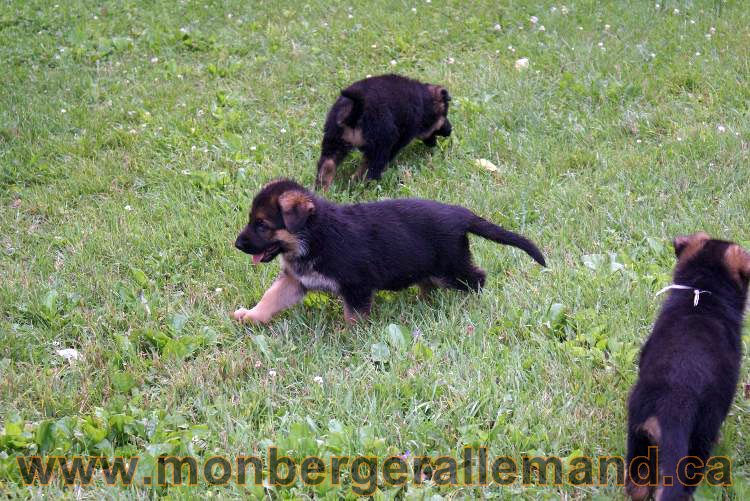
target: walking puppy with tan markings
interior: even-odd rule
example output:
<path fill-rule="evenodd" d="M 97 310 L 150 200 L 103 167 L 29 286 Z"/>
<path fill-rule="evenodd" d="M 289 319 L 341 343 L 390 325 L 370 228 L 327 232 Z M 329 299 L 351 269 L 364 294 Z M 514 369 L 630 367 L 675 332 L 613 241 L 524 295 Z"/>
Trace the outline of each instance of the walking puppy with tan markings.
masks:
<path fill-rule="evenodd" d="M 639 378 L 629 397 L 627 458 L 628 472 L 626 491 L 633 500 L 644 500 L 653 494 L 658 501 L 689 499 L 695 489 L 695 480 L 702 474 L 732 401 L 738 381 L 741 362 L 741 333 L 750 277 L 750 255 L 738 245 L 727 241 L 711 239 L 705 232 L 674 239 L 674 246 L 678 261 L 674 273 L 674 283 L 661 291 L 671 291 L 641 352 Z M 641 468 L 649 454 L 649 447 L 656 447 L 658 452 L 658 477 L 651 464 L 647 476 L 645 468 Z"/>
<path fill-rule="evenodd" d="M 386 166 L 400 150 L 417 137 L 430 147 L 434 147 L 438 136 L 449 136 L 453 128 L 447 117 L 449 103 L 451 98 L 447 90 L 442 86 L 422 83 L 399 75 L 390 74 L 363 79 L 344 89 L 328 113 L 324 128 L 324 136 L 317 168 L 316 187 L 326 189 L 330 186 L 337 167 L 354 147 L 363 151 L 364 160 L 354 177 L 361 177 L 366 173 L 367 179 L 378 180 Z"/>
<path fill-rule="evenodd" d="M 484 284 L 486 274 L 472 263 L 468 234 L 472 233 L 494 241 L 522 249 L 540 264 L 545 265 L 544 257 L 534 244 L 522 236 L 490 223 L 465 208 L 426 200 L 406 199 L 347 205 L 338 205 L 316 196 L 294 181 L 279 180 L 266 185 L 253 199 L 248 223 L 234 243 L 238 249 L 253 256 L 253 263 L 270 262 L 278 255 L 282 256 L 281 273 L 256 306 L 249 310 L 242 308 L 233 313 L 238 321 L 267 322 L 278 312 L 299 302 L 308 290 L 326 291 L 343 297 L 345 319 L 350 323 L 369 314 L 373 293 L 377 290 L 399 290 L 417 283 L 425 291 L 436 286 L 478 291 Z"/>

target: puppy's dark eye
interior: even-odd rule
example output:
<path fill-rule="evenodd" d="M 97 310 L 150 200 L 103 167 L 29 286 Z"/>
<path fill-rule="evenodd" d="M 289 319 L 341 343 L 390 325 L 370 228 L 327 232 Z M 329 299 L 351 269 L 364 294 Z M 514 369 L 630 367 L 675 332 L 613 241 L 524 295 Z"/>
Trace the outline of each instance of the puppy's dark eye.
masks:
<path fill-rule="evenodd" d="M 260 220 L 255 220 L 254 225 L 257 231 L 264 231 L 268 229 L 268 227 L 264 221 Z"/>

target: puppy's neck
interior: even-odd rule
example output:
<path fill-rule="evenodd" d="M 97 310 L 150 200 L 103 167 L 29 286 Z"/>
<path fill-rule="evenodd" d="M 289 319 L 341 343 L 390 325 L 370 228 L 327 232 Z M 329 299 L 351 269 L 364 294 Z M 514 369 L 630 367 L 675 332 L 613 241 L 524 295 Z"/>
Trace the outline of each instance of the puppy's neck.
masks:
<path fill-rule="evenodd" d="M 726 317 L 731 317 L 741 323 L 744 314 L 747 297 L 747 291 L 742 289 L 729 276 L 717 275 L 715 270 L 705 270 L 700 268 L 692 270 L 682 270 L 674 276 L 673 283 L 688 287 L 693 290 L 671 290 L 668 306 L 689 308 L 694 313 L 716 314 Z M 697 290 L 710 292 L 710 294 L 700 294 L 699 307 L 694 307 L 694 291 Z"/>

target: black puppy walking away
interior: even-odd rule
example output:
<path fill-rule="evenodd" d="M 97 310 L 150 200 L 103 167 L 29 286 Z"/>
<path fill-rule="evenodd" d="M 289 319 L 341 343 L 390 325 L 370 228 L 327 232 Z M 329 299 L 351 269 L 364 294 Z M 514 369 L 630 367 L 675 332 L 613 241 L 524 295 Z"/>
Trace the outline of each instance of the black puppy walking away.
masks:
<path fill-rule="evenodd" d="M 332 181 L 337 167 L 354 147 L 359 148 L 363 152 L 364 160 L 354 177 L 361 177 L 366 171 L 368 179 L 379 179 L 388 162 L 392 160 L 400 150 L 417 137 L 429 147 L 436 146 L 436 136 L 450 136 L 452 127 L 447 117 L 449 103 L 451 98 L 447 90 L 442 86 L 424 83 L 398 75 L 390 74 L 359 80 L 343 90 L 329 112 L 326 119 L 320 157 L 317 168 L 316 187 L 327 189 Z"/>
<path fill-rule="evenodd" d="M 750 277 L 750 255 L 738 245 L 730 242 L 712 239 L 703 232 L 675 239 L 674 246 L 678 260 L 674 273 L 674 283 L 640 356 L 640 373 L 629 399 L 627 456 L 628 474 L 625 490 L 633 500 L 642 500 L 652 495 L 660 501 L 689 499 L 695 489 L 695 474 L 700 474 L 718 437 L 720 427 L 732 402 L 738 380 L 741 361 L 741 330 Z M 649 455 L 649 447 L 656 447 L 659 468 L 644 468 L 645 457 Z"/>
<path fill-rule="evenodd" d="M 314 195 L 292 180 L 279 180 L 266 185 L 254 198 L 247 225 L 238 236 L 235 244 L 238 249 L 253 256 L 253 262 L 268 262 L 282 254 L 282 272 L 255 307 L 249 310 L 243 308 L 234 312 L 234 317 L 241 321 L 268 322 L 274 314 L 300 301 L 308 290 L 326 291 L 343 297 L 347 322 L 369 313 L 373 294 L 376 290 L 399 290 L 418 283 L 424 291 L 434 287 L 447 287 L 463 290 L 479 290 L 485 282 L 485 273 L 473 264 L 467 234 L 472 233 L 497 242 L 521 248 L 540 264 L 546 264 L 539 250 L 530 240 L 487 221 L 465 208 L 426 200 L 406 199 L 347 205 L 337 205 Z"/>

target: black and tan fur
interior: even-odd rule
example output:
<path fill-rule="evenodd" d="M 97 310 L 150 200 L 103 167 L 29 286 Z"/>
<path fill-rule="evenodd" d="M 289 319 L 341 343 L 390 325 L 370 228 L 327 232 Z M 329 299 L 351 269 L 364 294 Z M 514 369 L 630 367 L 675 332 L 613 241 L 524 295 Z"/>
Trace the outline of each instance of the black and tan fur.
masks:
<path fill-rule="evenodd" d="M 530 240 L 484 220 L 467 209 L 427 200 L 395 200 L 349 205 L 338 205 L 316 196 L 292 180 L 278 180 L 264 187 L 253 200 L 248 223 L 239 235 L 235 244 L 238 249 L 252 255 L 255 263 L 270 261 L 280 254 L 282 262 L 280 275 L 254 308 L 234 311 L 234 317 L 239 321 L 267 322 L 278 312 L 300 301 L 308 290 L 326 291 L 343 297 L 345 318 L 348 322 L 369 314 L 373 293 L 377 290 L 399 290 L 417 283 L 425 290 L 438 286 L 464 290 L 478 290 L 484 285 L 485 273 L 473 264 L 469 246 L 468 233 L 520 248 L 541 264 L 545 264 L 542 254 Z"/>
<path fill-rule="evenodd" d="M 326 189 L 330 186 L 337 167 L 354 147 L 363 151 L 364 160 L 354 176 L 361 177 L 366 173 L 367 179 L 379 180 L 382 172 L 399 151 L 413 140 L 419 137 L 427 146 L 434 147 L 438 136 L 449 136 L 453 128 L 447 117 L 450 95 L 444 87 L 425 83 L 398 75 L 389 74 L 367 78 L 356 82 L 343 90 L 329 112 L 326 119 L 320 157 L 317 168 L 316 187 Z"/>
<path fill-rule="evenodd" d="M 651 334 L 641 351 L 639 378 L 631 393 L 628 404 L 627 480 L 626 491 L 631 498 L 640 501 L 653 495 L 657 501 L 688 500 L 695 489 L 685 472 L 687 457 L 699 458 L 705 466 L 730 406 L 737 386 L 741 361 L 741 333 L 750 277 L 750 255 L 738 245 L 727 241 L 711 239 L 705 232 L 676 238 L 673 245 L 678 259 L 672 283 L 689 287 L 685 290 L 672 290 L 662 307 Z M 638 457 L 649 457 L 649 447 L 656 447 L 658 462 L 650 467 L 650 475 L 642 478 L 638 468 L 644 468 L 645 460 L 633 461 Z M 694 289 L 707 292 L 701 293 L 696 306 Z"/>

